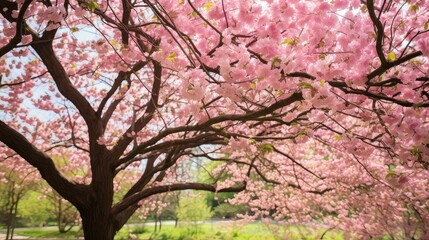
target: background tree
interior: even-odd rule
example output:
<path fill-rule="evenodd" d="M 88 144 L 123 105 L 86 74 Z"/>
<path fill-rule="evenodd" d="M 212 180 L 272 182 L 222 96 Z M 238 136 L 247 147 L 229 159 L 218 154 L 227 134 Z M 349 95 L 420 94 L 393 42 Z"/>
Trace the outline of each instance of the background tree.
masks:
<path fill-rule="evenodd" d="M 159 225 L 159 230 L 161 230 L 162 226 L 162 221 L 165 220 L 171 220 L 171 219 L 175 221 L 175 225 L 177 228 L 178 224 L 178 221 L 177 210 L 179 203 L 180 196 L 180 192 L 175 192 L 177 193 L 170 193 L 159 196 L 157 200 L 162 204 L 157 205 L 150 216 L 155 220 L 155 233 L 158 229 L 158 223 Z"/>
<path fill-rule="evenodd" d="M 12 239 L 16 225 L 19 214 L 19 206 L 22 200 L 25 196 L 34 186 L 34 180 L 35 171 L 27 166 L 23 165 L 22 160 L 15 156 L 11 156 L 13 165 L 9 166 L 11 168 L 0 168 L 0 174 L 1 178 L 0 191 L 1 195 L 0 202 L 1 221 L 6 225 L 6 239 Z"/>
<path fill-rule="evenodd" d="M 388 235 L 425 238 L 429 234 L 428 191 L 428 59 L 428 5 L 426 1 L 353 0 L 311 1 L 142 0 L 100 1 L 70 0 L 48 1 L 17 0 L 0 2 L 1 25 L 0 72 L 0 152 L 3 165 L 11 165 L 9 158 L 16 154 L 33 166 L 55 191 L 74 205 L 81 215 L 85 239 L 111 239 L 141 205 L 155 201 L 154 195 L 188 189 L 222 192 L 240 192 L 232 202 L 254 205 L 253 218 L 264 218 L 275 210 L 274 218 L 291 223 L 317 221 L 367 237 Z M 184 169 L 194 157 L 222 163 L 210 173 L 211 183 L 197 183 Z M 124 181 L 131 185 L 118 200 L 114 194 Z M 67 167 L 56 166 L 53 159 L 56 155 L 68 158 Z M 67 177 L 64 168 L 80 169 L 83 173 Z"/>
<path fill-rule="evenodd" d="M 55 191 L 48 186 L 44 185 L 44 186 L 41 190 L 43 191 L 43 195 L 49 202 L 49 210 L 54 217 L 56 221 L 58 229 L 60 233 L 65 233 L 71 230 L 75 226 L 80 224 L 79 218 L 79 214 L 77 210 L 74 206 Z M 86 172 L 86 168 L 79 168 L 75 167 L 71 168 L 70 160 L 65 156 L 52 156 L 55 166 L 66 176 L 70 178 L 77 177 L 85 178 Z"/>
<path fill-rule="evenodd" d="M 79 213 L 72 204 L 67 201 L 57 193 L 55 191 L 45 194 L 47 199 L 50 203 L 50 207 L 49 209 L 51 213 L 55 217 L 59 233 L 65 233 L 71 230 L 75 226 L 79 225 Z"/>
<path fill-rule="evenodd" d="M 193 231 L 197 231 L 198 223 L 208 220 L 212 217 L 213 213 L 210 206 L 208 206 L 205 197 L 197 194 L 197 195 L 182 196 L 179 201 L 178 207 L 176 212 L 180 225 L 190 225 Z"/>
<path fill-rule="evenodd" d="M 241 204 L 233 205 L 228 202 L 229 200 L 234 198 L 235 193 L 206 193 L 206 201 L 213 211 L 213 218 L 220 219 L 230 219 L 235 218 L 239 214 L 246 214 L 246 208 L 245 204 Z M 203 160 L 202 162 L 198 162 L 199 170 L 197 176 L 198 182 L 209 183 L 214 180 L 213 179 L 212 173 L 214 169 L 220 166 L 223 162 L 219 162 L 205 161 Z M 217 177 L 216 181 L 223 181 L 229 178 L 228 174 L 222 174 Z"/>
<path fill-rule="evenodd" d="M 37 186 L 27 193 L 22 200 L 18 208 L 19 217 L 20 221 L 24 226 L 35 227 L 42 227 L 47 225 L 50 220 L 54 219 L 54 216 L 50 213 L 49 208 L 50 210 L 50 204 L 48 200 L 40 193 L 40 189 Z"/>
<path fill-rule="evenodd" d="M 238 214 L 241 214 L 242 215 L 246 213 L 246 207 L 243 205 L 234 205 L 227 203 L 221 203 L 215 207 L 213 213 L 213 217 L 219 219 L 234 219 L 236 218 Z"/>

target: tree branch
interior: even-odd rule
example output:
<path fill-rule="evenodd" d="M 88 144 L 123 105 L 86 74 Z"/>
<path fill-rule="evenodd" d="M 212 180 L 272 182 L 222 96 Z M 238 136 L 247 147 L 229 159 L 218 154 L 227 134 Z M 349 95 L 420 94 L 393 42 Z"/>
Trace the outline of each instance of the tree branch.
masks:
<path fill-rule="evenodd" d="M 35 50 L 42 60 L 47 69 L 55 82 L 60 93 L 66 98 L 73 103 L 87 124 L 89 133 L 90 140 L 93 144 L 98 138 L 102 129 L 101 121 L 98 121 L 96 113 L 87 100 L 74 86 L 71 82 L 66 72 L 61 63 L 56 56 L 55 52 L 52 48 L 52 42 L 40 44 L 34 43 L 31 45 Z"/>
<path fill-rule="evenodd" d="M 19 12 L 18 17 L 16 20 L 16 31 L 15 35 L 6 45 L 1 48 L 0 49 L 0 57 L 1 57 L 10 51 L 18 45 L 20 41 L 21 41 L 23 32 L 25 32 L 24 25 L 24 15 L 32 0 L 26 0 L 23 4 Z M 5 18 L 7 13 L 2 10 L 1 9 L 1 13 Z M 1 8 L 5 7 L 2 5 L 9 5 L 5 3 L 0 3 L 0 8 Z M 10 14 L 10 19 L 11 21 L 12 17 Z M 4 2 L 8 2 L 6 1 L 1 1 Z"/>
<path fill-rule="evenodd" d="M 140 61 L 135 64 L 131 70 L 132 71 L 124 72 L 123 71 L 119 72 L 111 88 L 107 93 L 105 97 L 102 100 L 97 110 L 97 116 L 102 116 L 103 127 L 105 128 L 112 115 L 116 109 L 117 105 L 122 101 L 122 98 L 114 100 L 108 107 L 104 114 L 102 115 L 104 107 L 105 107 L 108 101 L 113 95 L 116 91 L 121 85 L 121 83 L 125 80 L 129 81 L 132 73 L 137 74 L 135 73 L 145 67 L 147 63 L 146 61 Z"/>
<path fill-rule="evenodd" d="M 182 145 L 186 148 L 196 147 L 207 144 L 217 144 L 218 141 L 223 141 L 223 138 L 219 137 L 215 134 L 209 133 L 204 133 L 206 134 L 201 134 L 191 138 L 179 139 L 168 141 L 162 142 L 151 147 L 143 148 L 141 152 L 132 151 L 126 156 L 122 158 L 116 163 L 112 167 L 116 168 L 123 164 L 127 164 L 131 160 L 138 154 L 142 154 L 150 152 L 155 152 L 157 151 L 164 152 L 163 150 L 167 149 L 170 147 L 175 146 Z"/>
<path fill-rule="evenodd" d="M 128 153 L 127 156 L 128 159 L 134 158 L 136 155 L 144 151 L 144 149 L 155 144 L 162 139 L 171 134 L 181 132 L 211 130 L 210 126 L 211 126 L 217 123 L 228 121 L 240 121 L 244 122 L 248 121 L 257 120 L 258 117 L 264 116 L 270 114 L 283 107 L 291 104 L 295 102 L 303 100 L 302 92 L 295 92 L 290 96 L 284 99 L 280 100 L 276 102 L 270 106 L 261 109 L 257 111 L 253 111 L 245 114 L 227 114 L 214 117 L 200 124 L 183 126 L 178 127 L 174 128 L 169 128 L 161 132 L 156 136 L 141 144 Z"/>
<path fill-rule="evenodd" d="M 373 71 L 367 75 L 367 77 L 368 81 L 369 81 L 375 77 L 382 74 L 386 71 L 391 68 L 399 65 L 412 59 L 422 55 L 422 53 L 421 51 L 418 51 L 411 53 L 404 56 L 392 62 L 388 62 L 384 65 L 382 65 L 378 68 Z"/>
<path fill-rule="evenodd" d="M 57 170 L 52 159 L 43 152 L 30 143 L 25 137 L 2 121 L 0 119 L 0 140 L 38 170 L 43 178 L 59 193 L 66 199 L 78 207 L 82 207 L 86 202 L 85 195 L 87 197 L 88 187 L 84 185 L 72 182 L 67 179 Z"/>
<path fill-rule="evenodd" d="M 122 15 L 122 19 L 123 29 L 121 29 L 122 41 L 122 42 L 124 45 L 128 45 L 129 39 L 129 32 L 127 28 L 129 20 L 130 20 L 130 13 L 132 8 L 131 3 L 129 0 L 122 0 L 122 8 L 123 10 Z"/>
<path fill-rule="evenodd" d="M 377 30 L 376 35 L 377 33 L 376 44 L 376 48 L 377 54 L 381 62 L 381 66 L 386 66 L 387 62 L 387 61 L 384 55 L 382 44 L 384 36 L 384 28 L 382 24 L 378 18 L 375 13 L 373 0 L 368 0 L 367 3 L 367 7 L 369 15 L 371 19 Z"/>
<path fill-rule="evenodd" d="M 143 174 L 139 180 L 133 185 L 125 195 L 122 199 L 125 199 L 140 191 L 145 188 L 145 187 L 151 180 L 155 174 L 166 169 L 167 169 L 173 165 L 181 155 L 182 154 L 178 154 L 178 148 L 176 147 L 172 149 L 168 152 L 168 153 L 164 160 L 160 163 L 153 167 L 154 161 L 157 158 L 148 159 L 148 164 L 151 164 L 145 170 Z"/>
<path fill-rule="evenodd" d="M 112 149 L 112 153 L 113 159 L 118 159 L 123 153 L 131 142 L 133 138 L 129 136 L 129 133 L 134 132 L 138 132 L 146 126 L 150 121 L 153 117 L 153 115 L 158 106 L 159 93 L 161 88 L 162 66 L 157 61 L 152 61 L 154 68 L 154 80 L 152 88 L 151 97 L 148 102 L 146 109 L 144 113 L 134 124 L 134 126 L 130 126 L 117 143 L 117 145 Z"/>
<path fill-rule="evenodd" d="M 197 183 L 179 183 L 177 184 L 165 185 L 161 186 L 157 186 L 145 189 L 127 198 L 116 204 L 112 209 L 112 214 L 115 215 L 119 214 L 120 212 L 124 210 L 143 199 L 147 198 L 153 195 L 167 192 L 185 190 L 200 190 L 214 192 L 239 192 L 245 190 L 245 186 L 244 184 L 240 186 L 235 187 L 231 187 L 217 190 L 215 186 L 209 184 Z"/>
<path fill-rule="evenodd" d="M 299 166 L 307 172 L 319 179 L 324 179 L 318 175 L 314 173 L 310 170 L 304 166 L 300 163 L 298 162 L 293 158 L 287 154 L 281 151 L 275 147 L 273 145 L 273 150 L 278 153 L 286 157 L 291 160 L 291 161 Z"/>

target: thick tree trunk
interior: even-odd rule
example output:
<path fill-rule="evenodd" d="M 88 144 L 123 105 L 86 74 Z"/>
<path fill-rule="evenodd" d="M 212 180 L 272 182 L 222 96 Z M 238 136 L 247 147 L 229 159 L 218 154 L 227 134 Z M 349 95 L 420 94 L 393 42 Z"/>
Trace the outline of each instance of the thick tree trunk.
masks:
<path fill-rule="evenodd" d="M 90 188 L 91 188 L 90 199 L 89 203 L 83 208 L 79 209 L 79 211 L 81 216 L 85 240 L 113 240 L 116 233 L 115 219 L 111 212 L 114 192 L 113 189 L 113 182 L 114 174 L 110 167 L 108 159 L 103 157 L 104 153 L 102 151 L 96 155 L 100 158 L 91 161 L 92 174 L 92 182 Z"/>
<path fill-rule="evenodd" d="M 84 236 L 85 240 L 113 240 L 116 233 L 113 218 L 109 217 L 109 213 L 101 212 L 97 211 L 97 209 L 93 209 L 95 210 L 90 210 L 84 213 L 81 213 L 83 230 L 84 232 Z"/>

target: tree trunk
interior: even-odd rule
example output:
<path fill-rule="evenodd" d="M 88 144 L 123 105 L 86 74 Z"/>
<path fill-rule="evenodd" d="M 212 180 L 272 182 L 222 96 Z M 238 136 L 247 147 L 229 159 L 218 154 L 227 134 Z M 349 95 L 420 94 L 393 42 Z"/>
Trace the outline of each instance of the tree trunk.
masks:
<path fill-rule="evenodd" d="M 90 155 L 91 161 L 91 166 L 92 178 L 86 204 L 80 207 L 75 205 L 79 212 L 82 220 L 82 226 L 85 240 L 113 240 L 114 236 L 115 236 L 118 223 L 117 224 L 115 217 L 111 213 L 113 201 L 114 189 L 113 191 L 114 172 L 111 167 L 111 159 L 108 158 L 110 153 L 108 153 L 105 147 L 100 147 L 97 143 L 91 142 L 90 145 L 91 151 Z"/>
<path fill-rule="evenodd" d="M 82 224 L 84 235 L 85 240 L 113 240 L 116 233 L 113 218 L 109 217 L 109 213 L 97 211 L 97 209 L 93 209 L 95 210 L 90 210 L 83 213 L 81 211 Z"/>
<path fill-rule="evenodd" d="M 113 240 L 116 233 L 116 228 L 115 219 L 111 212 L 114 191 L 113 190 L 113 179 L 114 175 L 109 166 L 108 161 L 99 154 L 101 160 L 99 160 L 98 164 L 92 162 L 92 170 L 93 176 L 91 185 L 90 201 L 86 206 L 80 209 L 78 207 L 81 217 L 85 240 Z"/>
<path fill-rule="evenodd" d="M 15 195 L 12 191 L 11 196 L 9 194 L 9 198 L 8 200 L 10 204 L 10 207 L 8 211 L 7 225 L 6 240 L 12 240 L 13 238 L 14 231 L 16 220 L 17 210 L 18 204 L 18 200 L 15 200 Z"/>
<path fill-rule="evenodd" d="M 63 232 L 62 219 L 62 205 L 61 200 L 62 199 L 58 198 L 57 203 L 56 202 L 58 208 L 57 217 L 57 222 L 58 228 L 60 233 L 65 233 Z M 55 200 L 54 201 L 55 203 Z"/>
<path fill-rule="evenodd" d="M 18 197 L 16 204 L 15 202 L 14 210 L 12 218 L 12 227 L 10 237 L 11 240 L 13 240 L 13 237 L 16 224 L 17 215 L 18 211 L 18 203 L 19 199 Z"/>
<path fill-rule="evenodd" d="M 7 220 L 7 225 L 6 240 L 12 239 L 11 238 L 11 217 L 10 213 L 8 213 Z"/>

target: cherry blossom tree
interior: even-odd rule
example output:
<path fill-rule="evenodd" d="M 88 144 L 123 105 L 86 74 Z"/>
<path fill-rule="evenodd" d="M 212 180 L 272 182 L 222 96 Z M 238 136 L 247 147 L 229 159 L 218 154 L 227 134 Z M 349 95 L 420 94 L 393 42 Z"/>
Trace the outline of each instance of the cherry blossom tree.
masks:
<path fill-rule="evenodd" d="M 12 154 L 8 160 L 9 164 L 8 166 L 1 165 L 0 172 L 0 192 L 2 197 L 0 200 L 0 210 L 2 217 L 2 223 L 5 223 L 6 227 L 6 239 L 13 239 L 14 231 L 17 221 L 18 215 L 20 214 L 19 207 L 23 198 L 34 186 L 37 181 L 37 176 L 36 171 L 15 154 Z"/>
<path fill-rule="evenodd" d="M 190 189 L 218 192 L 239 192 L 232 203 L 247 203 L 253 206 L 247 218 L 263 218 L 273 213 L 276 220 L 289 222 L 316 221 L 365 237 L 384 236 L 417 238 L 429 235 L 428 130 L 429 40 L 428 35 L 429 3 L 425 0 L 280 1 L 272 0 L 235 1 L 219 0 L 112 0 L 107 1 L 63 0 L 2 0 L 0 4 L 2 45 L 0 49 L 0 153 L 6 166 L 10 155 L 17 154 L 36 169 L 52 188 L 76 207 L 80 213 L 86 239 L 111 239 L 139 207 L 150 205 L 152 196 L 168 192 Z M 209 173 L 213 183 L 198 183 L 184 170 L 196 158 L 220 162 L 219 166 Z M 69 159 L 67 166 L 57 166 L 52 159 L 59 156 Z M 71 169 L 84 171 L 71 177 L 63 173 Z M 127 192 L 116 201 L 115 195 L 119 190 Z"/>
<path fill-rule="evenodd" d="M 55 192 L 50 192 L 52 193 L 46 194 L 46 197 L 50 203 L 51 207 L 50 211 L 53 216 L 55 216 L 59 232 L 64 233 L 68 232 L 75 226 L 79 224 L 78 219 L 79 219 L 78 214 L 75 208 L 69 202 L 65 200 Z"/>

